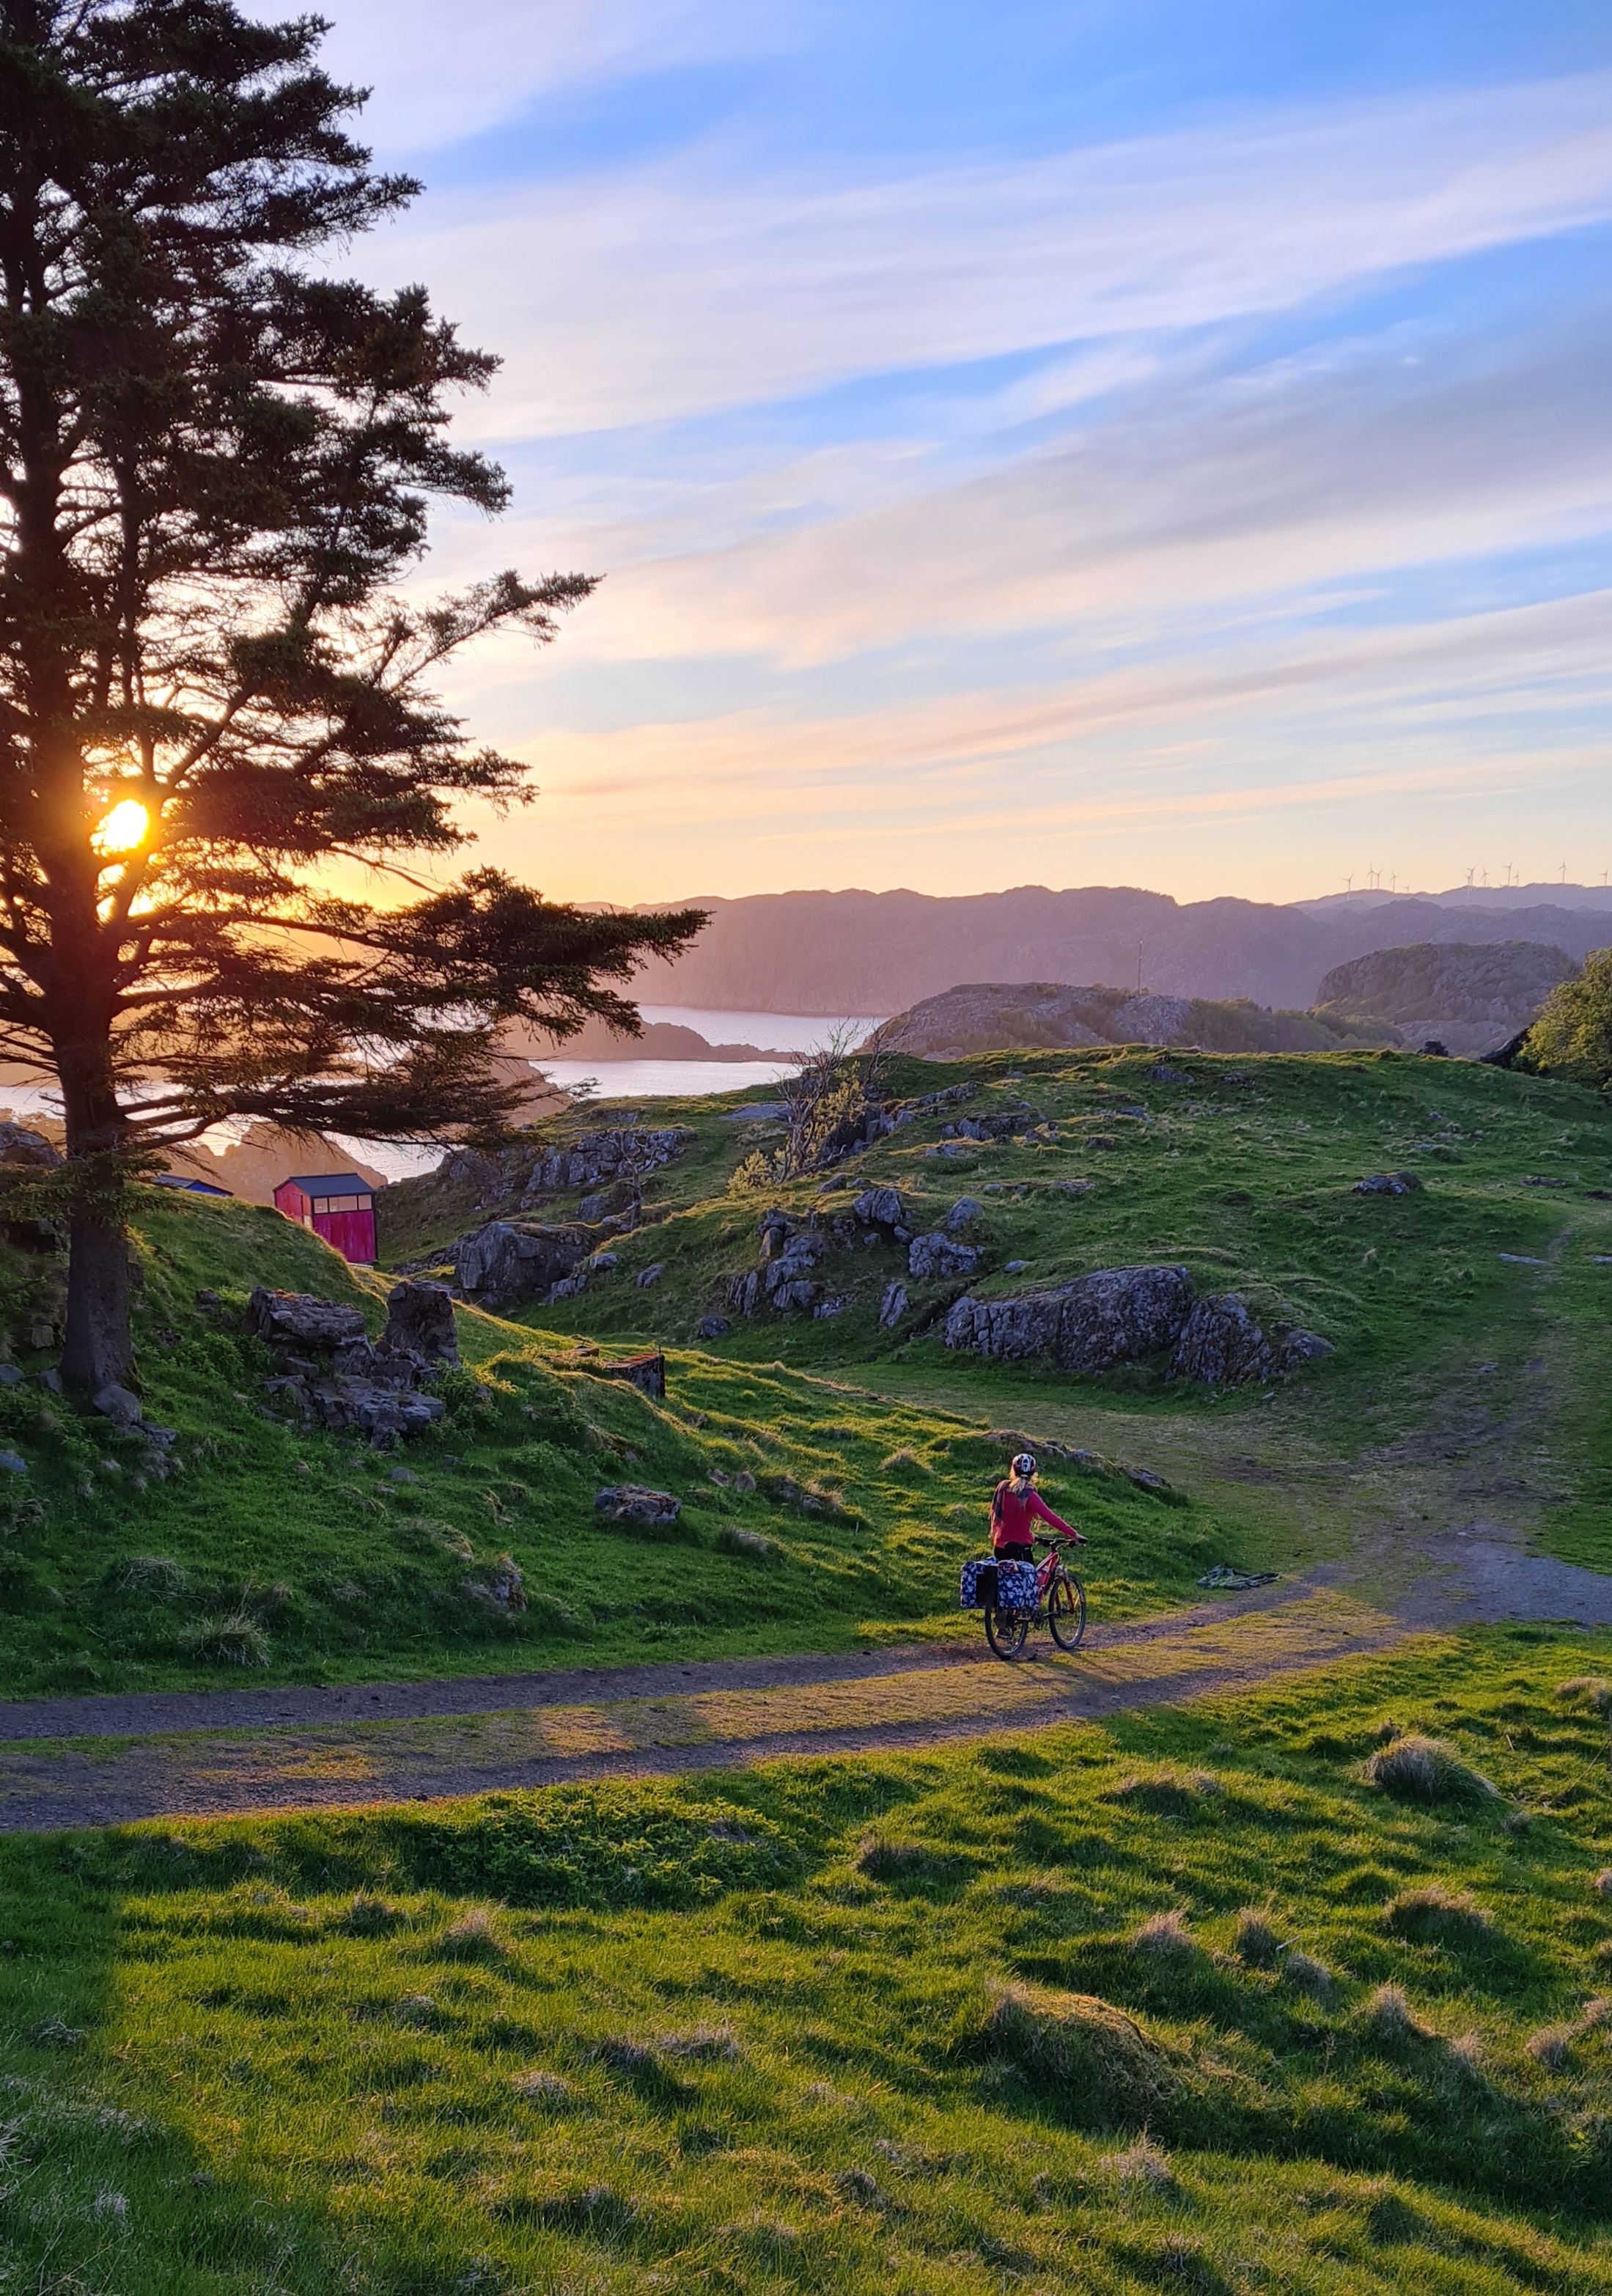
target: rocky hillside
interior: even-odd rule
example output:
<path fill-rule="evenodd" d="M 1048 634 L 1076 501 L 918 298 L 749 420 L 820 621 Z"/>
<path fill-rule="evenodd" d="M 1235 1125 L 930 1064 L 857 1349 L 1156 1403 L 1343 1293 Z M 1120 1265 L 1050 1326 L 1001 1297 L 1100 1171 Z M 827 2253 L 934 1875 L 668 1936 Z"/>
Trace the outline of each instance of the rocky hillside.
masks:
<path fill-rule="evenodd" d="M 1500 1046 L 1533 1021 L 1552 988 L 1577 973 L 1578 965 L 1559 947 L 1534 941 L 1507 940 L 1490 943 L 1418 944 L 1373 952 L 1331 969 L 1321 983 L 1316 1017 L 1339 1028 L 1391 1024 L 1414 1045 L 1436 1039 L 1454 1054 L 1481 1054 Z"/>
<path fill-rule="evenodd" d="M 923 1000 L 889 1022 L 883 1038 L 891 1049 L 920 1058 L 954 1060 L 1004 1050 L 1138 1044 L 1236 1054 L 1333 1050 L 1342 1045 L 1396 1044 L 1398 1032 L 1379 1023 L 1267 1009 L 1245 999 L 1226 1002 L 1046 982 L 965 984 Z"/>

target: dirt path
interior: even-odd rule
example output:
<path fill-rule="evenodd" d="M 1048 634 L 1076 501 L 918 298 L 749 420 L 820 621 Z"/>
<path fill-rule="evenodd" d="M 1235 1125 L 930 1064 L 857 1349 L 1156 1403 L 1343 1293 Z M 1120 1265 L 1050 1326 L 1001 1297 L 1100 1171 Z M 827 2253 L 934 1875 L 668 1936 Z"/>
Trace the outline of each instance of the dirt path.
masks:
<path fill-rule="evenodd" d="M 872 1653 L 388 1686 L 368 1690 L 202 1693 L 191 1698 L 56 1702 L 8 1712 L 13 1741 L 0 1755 L 0 1831 L 29 1831 L 163 1816 L 238 1814 L 446 1797 L 593 1778 L 741 1765 L 777 1756 L 909 1747 L 1240 1688 L 1389 1645 L 1405 1632 L 1398 1621 L 1330 1591 L 1305 1587 L 1272 1589 L 1226 1605 L 1092 1632 L 1080 1653 L 1067 1657 L 1039 1636 L 1015 1666 L 991 1660 L 980 1641 Z M 25 1713 L 34 1726 L 26 1743 L 13 1734 Z"/>

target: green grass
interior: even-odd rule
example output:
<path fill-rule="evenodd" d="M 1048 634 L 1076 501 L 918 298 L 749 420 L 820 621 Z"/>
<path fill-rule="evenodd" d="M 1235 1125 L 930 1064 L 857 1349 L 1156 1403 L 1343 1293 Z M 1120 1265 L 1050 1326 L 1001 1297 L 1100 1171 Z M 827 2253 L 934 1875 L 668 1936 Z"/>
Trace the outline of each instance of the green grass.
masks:
<path fill-rule="evenodd" d="M 9 1841 L 0 1858 L 6 2140 L 0 2251 L 16 2287 L 175 2296 L 256 2291 L 447 2296 L 451 2291 L 1038 2291 L 1493 2292 L 1612 2289 L 1612 1900 L 1595 1882 L 1612 1856 L 1605 1720 L 1560 1683 L 1608 1669 L 1612 1644 L 1531 1628 L 1436 1642 L 1250 1695 L 897 1759 L 783 1763 L 749 1772 L 410 1808 Z M 1396 1800 L 1365 1779 L 1372 1748 L 1403 1729 L 1426 1730 L 1499 1790 L 1431 1805 Z"/>
<path fill-rule="evenodd" d="M 395 1455 L 265 1417 L 266 1352 L 241 1330 L 247 1289 L 258 1281 L 358 1301 L 379 1330 L 384 1289 L 276 1214 L 243 1205 L 176 1201 L 151 1191 L 137 1223 L 143 1283 L 137 1323 L 147 1414 L 178 1431 L 169 1480 L 151 1480 L 145 1445 L 28 1382 L 0 1390 L 0 1440 L 27 1459 L 27 1475 L 0 1477 L 0 1656 L 11 1695 L 260 1681 L 409 1678 L 540 1664 L 835 1647 L 928 1621 L 958 1631 L 956 1569 L 985 1543 L 986 1501 L 1005 1455 L 976 1419 L 898 1403 L 773 1366 L 673 1353 L 667 1405 L 593 1374 L 573 1344 L 466 1311 L 460 1318 L 466 1369 L 447 1379 L 446 1419 Z M 1176 1491 L 1151 1495 L 1115 1470 L 1051 1467 L 1048 1491 L 1092 1535 L 1107 1611 L 1123 1617 L 1181 1599 L 1225 1544 L 1219 1524 Z M 593 1505 L 598 1488 L 628 1480 L 675 1491 L 685 1508 L 669 1534 L 602 1526 Z M 479 1598 L 478 1572 L 507 1553 L 525 1574 L 528 1609 L 505 1616 Z M 13 1259 L 12 1299 L 29 1278 Z M 224 1304 L 198 1308 L 205 1286 Z"/>
<path fill-rule="evenodd" d="M 1182 1258 L 1205 1289 L 1233 1286 L 1327 1334 L 1338 1353 L 1277 1390 L 1216 1396 L 1166 1382 L 1156 1364 L 1089 1380 L 947 1353 L 931 1322 L 957 1287 L 914 1285 L 905 1337 L 877 1331 L 876 1303 L 900 1263 L 893 1245 L 840 1249 L 819 1271 L 854 1304 L 831 1321 L 763 1313 L 708 1346 L 691 1338 L 730 1273 L 755 1263 L 761 1198 L 728 1188 L 751 1128 L 725 1122 L 727 1098 L 656 1107 L 699 1135 L 686 1160 L 655 1176 L 650 1227 L 619 1242 L 623 1266 L 577 1300 L 503 1323 L 467 1309 L 447 1420 L 392 1458 L 265 1417 L 266 1356 L 240 1328 L 246 1293 L 259 1281 L 360 1301 L 378 1330 L 386 1279 L 355 1274 L 315 1239 L 258 1208 L 143 1193 L 137 1222 L 139 1373 L 151 1417 L 178 1431 L 171 1478 L 152 1480 L 144 1447 L 26 1381 L 0 1390 L 0 1438 L 29 1467 L 0 1477 L 0 1653 L 12 1695 L 239 1681 L 408 1677 L 525 1664 L 819 1648 L 950 1622 L 957 1564 L 982 1543 L 985 1497 L 1016 1437 L 1054 1438 L 1171 1475 L 1185 1505 L 1147 1496 L 1117 1474 L 1048 1464 L 1048 1497 L 1094 1538 L 1089 1569 L 1101 1613 L 1123 1618 L 1180 1602 L 1211 1562 L 1290 1570 L 1348 1553 L 1370 1505 L 1397 1504 L 1393 1446 L 1449 1412 L 1516 1417 L 1548 1464 L 1542 1536 L 1574 1561 L 1612 1568 L 1612 1423 L 1600 1403 L 1612 1281 L 1612 1207 L 1592 1194 L 1612 1173 L 1612 1113 L 1593 1094 L 1469 1065 L 1383 1054 L 1184 1059 L 1193 1083 L 1158 1082 L 1151 1056 L 1109 1053 L 975 1062 L 973 1108 L 1027 1096 L 1052 1120 L 1057 1144 L 979 1149 L 956 1168 L 929 1158 L 941 1119 L 914 1124 L 856 1160 L 849 1183 L 898 1181 L 922 1226 L 967 1191 L 985 1204 L 983 1292 L 1053 1283 L 1101 1265 Z M 60 1261 L 0 1245 L 0 1313 L 30 1374 L 49 1360 L 20 1342 L 60 1308 Z M 674 1490 L 685 1504 L 675 1538 L 640 1540 L 597 1527 L 593 1490 L 628 1479 Z M 668 1404 L 592 1375 L 591 1341 L 671 1344 Z M 479 1599 L 477 1573 L 508 1553 L 525 1574 L 528 1609 L 505 1617 Z M 1399 1201 L 1354 1196 L 1355 1177 L 1412 1163 L 1427 1185 Z M 414 1183 L 395 1193 L 417 1240 L 443 1202 Z M 944 1086 L 954 1072 L 910 1062 L 896 1076 L 905 1092 Z M 845 1204 L 851 1189 L 780 1191 L 795 1210 Z M 1090 1149 L 1088 1116 L 1121 1145 Z M 633 1273 L 659 1261 L 663 1279 L 641 1292 Z M 1145 1103 L 1149 1122 L 1110 1112 Z"/>
<path fill-rule="evenodd" d="M 1612 1105 L 1593 1092 L 1472 1064 L 1395 1054 L 1166 1058 L 1191 1081 L 1158 1081 L 1158 1055 L 1133 1051 L 1007 1054 L 961 1064 L 896 1063 L 893 1088 L 906 1095 L 971 1082 L 968 1112 L 1027 1098 L 1051 1120 L 1056 1142 L 971 1147 L 954 1163 L 932 1157 L 948 1109 L 852 1160 L 847 1190 L 803 1182 L 753 1196 L 725 1185 L 751 1143 L 721 1113 L 734 1099 L 655 1104 L 700 1134 L 687 1160 L 658 1173 L 647 1192 L 654 1224 L 611 1244 L 622 1264 L 576 1300 L 520 1311 L 525 1322 L 628 1345 L 691 1340 L 703 1316 L 725 1310 L 726 1277 L 757 1263 L 757 1221 L 768 1203 L 831 1214 L 863 1185 L 893 1183 L 909 1197 L 914 1229 L 932 1225 L 965 1193 L 983 1202 L 985 1264 L 968 1287 L 981 1297 L 1055 1284 L 1101 1267 L 1170 1259 L 1191 1265 L 1200 1291 L 1240 1289 L 1263 1311 L 1319 1331 L 1338 1352 L 1277 1392 L 1217 1395 L 1167 1382 L 1162 1363 L 1076 1379 L 1035 1365 L 997 1366 L 944 1349 L 937 1323 L 961 1283 L 910 1283 L 911 1311 L 894 1334 L 878 1329 L 879 1301 L 905 1258 L 894 1245 L 831 1250 L 814 1273 L 853 1304 L 831 1320 L 762 1311 L 708 1347 L 722 1361 L 779 1360 L 998 1423 L 1035 1412 L 1054 1431 L 1142 1456 L 1157 1439 L 1190 1461 L 1199 1429 L 1209 1451 L 1271 1450 L 1316 1459 L 1353 1460 L 1437 1420 L 1451 1386 L 1488 1364 L 1495 1412 L 1525 1406 L 1548 1437 L 1553 1485 L 1542 1541 L 1571 1560 L 1612 1569 L 1612 1422 L 1600 1405 L 1612 1278 L 1592 1258 L 1612 1250 Z M 1338 1549 L 1336 1521 L 1216 1488 L 1214 1505 L 1254 1557 L 1286 1562 Z M 1356 1197 L 1352 1184 L 1366 1173 L 1413 1168 L 1424 1187 L 1401 1199 Z M 430 1183 L 389 1192 L 420 1238 L 430 1225 Z M 466 1222 L 458 1201 L 442 1208 L 436 1244 Z M 648 1292 L 634 1278 L 656 1263 L 667 1271 Z M 1542 1350 L 1551 1357 L 1545 1390 L 1534 1370 Z M 1092 1130 L 1119 1144 L 1087 1147 Z M 1146 1121 L 1113 1113 L 1141 1105 Z"/>

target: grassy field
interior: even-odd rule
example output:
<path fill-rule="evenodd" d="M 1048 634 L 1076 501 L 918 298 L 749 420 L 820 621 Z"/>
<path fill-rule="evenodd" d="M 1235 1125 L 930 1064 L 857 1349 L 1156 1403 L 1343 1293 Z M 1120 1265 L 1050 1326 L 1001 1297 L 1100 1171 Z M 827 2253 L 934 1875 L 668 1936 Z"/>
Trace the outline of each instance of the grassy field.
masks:
<path fill-rule="evenodd" d="M 402 1678 L 546 1663 L 846 1646 L 928 1620 L 956 1631 L 956 1568 L 983 1543 L 986 1502 L 1011 1442 L 989 1439 L 978 1417 L 897 1402 L 784 1368 L 674 1352 L 667 1405 L 598 1375 L 575 1343 L 465 1311 L 459 1321 L 466 1368 L 446 1380 L 447 1416 L 394 1456 L 266 1417 L 266 1352 L 241 1328 L 248 1288 L 258 1281 L 359 1301 L 378 1331 L 385 1290 L 276 1214 L 245 1205 L 175 1200 L 154 1191 L 144 1200 L 136 1238 L 144 1278 L 137 1322 L 147 1414 L 178 1432 L 168 1480 L 152 1480 L 145 1446 L 27 1381 L 0 1390 L 0 1441 L 27 1461 L 27 1473 L 0 1475 L 0 1656 L 11 1695 L 240 1681 Z M 1139 1489 L 1118 1469 L 1051 1467 L 1047 1488 L 1096 1542 L 1107 1614 L 1124 1617 L 1182 1598 L 1225 1544 L 1222 1527 L 1178 1492 Z M 685 1505 L 670 1530 L 601 1524 L 593 1493 L 626 1480 L 674 1491 Z M 524 1574 L 526 1609 L 501 1611 L 487 1592 L 505 1554 Z M 13 1253 L 9 1270 L 13 1325 L 27 1324 L 30 1269 Z"/>
<path fill-rule="evenodd" d="M 780 1764 L 749 1773 L 292 1820 L 175 1825 L 9 1843 L 0 1872 L 6 2130 L 0 2233 L 7 2287 L 136 2296 L 292 2296 L 804 2289 L 941 2296 L 1062 2290 L 1337 2292 L 1612 2290 L 1612 1845 L 1606 1716 L 1594 1708 L 1612 1644 L 1532 1628 L 1436 1642 L 1247 1696 L 899 1759 Z M 1372 1754 L 1415 1730 L 1444 1742 L 1429 1799 L 1368 1780 Z"/>
<path fill-rule="evenodd" d="M 1180 1602 L 1211 1562 L 1292 1570 L 1346 1553 L 1415 1481 L 1405 1443 L 1485 1418 L 1526 1427 L 1539 1533 L 1571 1560 L 1612 1567 L 1612 1423 L 1600 1402 L 1612 1293 L 1611 1112 L 1591 1094 L 1473 1066 L 1384 1054 L 1191 1060 L 1191 1082 L 1158 1081 L 1152 1058 L 1109 1054 L 981 1062 L 961 1074 L 910 1062 L 904 1086 L 974 1083 L 973 1109 L 1027 1097 L 1049 1119 L 1045 1140 L 936 1158 L 940 1113 L 858 1158 L 848 1183 L 896 1182 L 922 1227 L 967 1192 L 983 1203 L 981 1292 L 1054 1282 L 1097 1266 L 1179 1258 L 1205 1288 L 1236 1288 L 1334 1340 L 1337 1354 L 1278 1389 L 1216 1395 L 1165 1382 L 1157 1365 L 1085 1380 L 948 1353 L 924 1322 L 960 1287 L 916 1284 L 904 1330 L 880 1332 L 875 1305 L 899 1263 L 893 1244 L 831 1255 L 822 1271 L 853 1303 L 832 1320 L 763 1312 L 716 1341 L 691 1343 L 727 1275 L 756 1261 L 756 1223 L 765 1204 L 844 1206 L 844 1189 L 733 1192 L 734 1167 L 760 1144 L 716 1102 L 669 1104 L 699 1135 L 688 1158 L 656 1177 L 655 1224 L 618 1243 L 622 1266 L 577 1300 L 509 1322 L 462 1312 L 465 1371 L 447 1382 L 447 1419 L 394 1457 L 266 1416 L 267 1357 L 241 1329 L 246 1293 L 258 1282 L 359 1300 L 378 1330 L 386 1279 L 356 1274 L 315 1239 L 254 1206 L 144 1194 L 137 1223 L 139 1369 L 150 1417 L 178 1431 L 169 1479 L 153 1480 L 146 1447 L 42 1390 L 29 1327 L 60 1312 L 60 1262 L 0 1245 L 0 1306 L 24 1380 L 0 1389 L 0 1439 L 27 1466 L 0 1476 L 0 1655 L 14 1694 L 257 1679 L 384 1678 L 572 1660 L 837 1647 L 921 1625 L 954 1628 L 955 1566 L 981 1543 L 985 1497 L 1015 1439 L 1056 1439 L 1169 1475 L 1177 1489 L 1152 1496 L 1117 1473 L 1048 1462 L 1049 1498 L 1090 1533 L 1098 1614 L 1122 1618 Z M 601 1529 L 593 1493 L 626 1479 L 675 1491 L 684 1514 L 667 1538 Z M 669 1342 L 667 1404 L 594 1375 L 613 1349 Z M 1412 1165 L 1426 1185 L 1400 1200 L 1354 1196 L 1362 1172 Z M 467 1206 L 417 1183 L 397 1192 L 414 1232 Z M 524 1574 L 526 1610 L 502 1611 L 488 1591 L 506 1554 Z"/>

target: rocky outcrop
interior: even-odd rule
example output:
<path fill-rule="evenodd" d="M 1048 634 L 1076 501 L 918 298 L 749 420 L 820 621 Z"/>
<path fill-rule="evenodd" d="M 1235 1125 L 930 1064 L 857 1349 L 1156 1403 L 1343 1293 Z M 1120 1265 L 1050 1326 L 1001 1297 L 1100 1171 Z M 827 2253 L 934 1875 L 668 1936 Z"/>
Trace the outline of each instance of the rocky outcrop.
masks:
<path fill-rule="evenodd" d="M 588 1249 L 585 1242 L 566 1230 L 499 1219 L 455 1240 L 445 1254 L 453 1263 L 458 1291 L 475 1304 L 498 1309 L 552 1293 L 556 1284 L 574 1279 Z"/>
<path fill-rule="evenodd" d="M 981 1115 L 967 1115 L 941 1128 L 942 1140 L 959 1139 L 981 1144 L 1024 1136 L 1045 1123 L 1044 1116 L 1026 1102 Z"/>
<path fill-rule="evenodd" d="M 1221 1388 L 1280 1378 L 1304 1363 L 1317 1360 L 1333 1353 L 1332 1344 L 1316 1333 L 1285 1325 L 1267 1335 L 1241 1294 L 1232 1292 L 1206 1297 L 1197 1301 L 1173 1354 L 1169 1376 Z"/>
<path fill-rule="evenodd" d="M 435 1300 L 421 1301 L 415 1294 L 436 1292 L 446 1301 L 440 1287 L 403 1283 L 389 1296 L 388 1328 L 379 1345 L 366 1339 L 362 1312 L 350 1305 L 260 1288 L 250 1296 L 247 1328 L 274 1350 L 275 1371 L 266 1385 L 276 1415 L 336 1431 L 360 1429 L 376 1448 L 389 1449 L 398 1439 L 421 1432 L 442 1415 L 445 1405 L 426 1389 L 457 1353 L 449 1315 L 448 1339 L 454 1354 L 426 1355 L 424 1344 L 443 1342 L 441 1308 Z M 397 1346 L 394 1341 L 406 1335 L 422 1345 Z"/>
<path fill-rule="evenodd" d="M 961 1242 L 941 1229 L 913 1238 L 908 1250 L 908 1272 L 915 1280 L 943 1280 L 969 1275 L 978 1267 L 982 1255 L 979 1248 Z"/>
<path fill-rule="evenodd" d="M 1277 1355 L 1241 1295 L 1228 1293 L 1203 1298 L 1196 1303 L 1172 1355 L 1169 1376 L 1217 1387 L 1241 1384 L 1270 1378 L 1276 1371 Z"/>
<path fill-rule="evenodd" d="M 946 1346 L 1006 1361 L 1049 1355 L 1063 1370 L 1093 1373 L 1147 1358 L 1174 1344 L 1192 1310 L 1192 1276 L 1184 1266 L 1164 1266 L 1102 1270 L 1057 1290 L 995 1300 L 959 1300 L 949 1311 L 945 1329 Z"/>
<path fill-rule="evenodd" d="M 25 1126 L 11 1121 L 0 1122 L 0 1165 L 48 1169 L 57 1168 L 63 1160 L 61 1155 L 45 1136 Z"/>
<path fill-rule="evenodd" d="M 682 1503 L 674 1495 L 632 1484 L 598 1488 L 594 1499 L 595 1512 L 607 1521 L 661 1524 L 676 1523 L 682 1513 Z"/>
<path fill-rule="evenodd" d="M 1371 1175 L 1355 1183 L 1352 1192 L 1364 1195 L 1401 1196 L 1420 1191 L 1423 1185 L 1420 1177 L 1411 1170 Z"/>
<path fill-rule="evenodd" d="M 250 1294 L 246 1318 L 248 1332 L 279 1349 L 328 1350 L 364 1337 L 364 1320 L 361 1310 L 349 1304 L 323 1300 L 314 1297 L 259 1287 Z"/>
<path fill-rule="evenodd" d="M 389 1295 L 389 1314 L 380 1345 L 387 1353 L 410 1355 L 423 1364 L 457 1365 L 459 1358 L 452 1295 L 444 1285 L 419 1281 L 406 1281 L 397 1285 Z"/>

